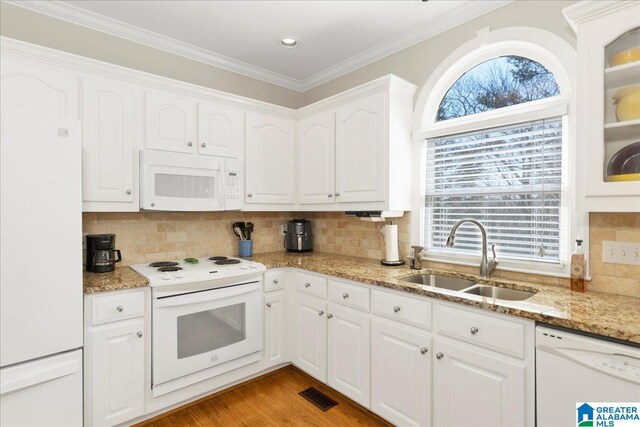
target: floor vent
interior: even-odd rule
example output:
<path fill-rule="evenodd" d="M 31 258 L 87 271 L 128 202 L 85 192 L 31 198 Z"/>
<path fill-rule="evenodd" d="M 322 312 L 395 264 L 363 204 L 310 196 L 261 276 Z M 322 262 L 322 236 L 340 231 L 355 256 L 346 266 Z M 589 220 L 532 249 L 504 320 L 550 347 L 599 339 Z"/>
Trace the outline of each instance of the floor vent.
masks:
<path fill-rule="evenodd" d="M 313 387 L 309 387 L 298 394 L 307 400 L 323 411 L 326 411 L 338 404 L 337 402 Z"/>

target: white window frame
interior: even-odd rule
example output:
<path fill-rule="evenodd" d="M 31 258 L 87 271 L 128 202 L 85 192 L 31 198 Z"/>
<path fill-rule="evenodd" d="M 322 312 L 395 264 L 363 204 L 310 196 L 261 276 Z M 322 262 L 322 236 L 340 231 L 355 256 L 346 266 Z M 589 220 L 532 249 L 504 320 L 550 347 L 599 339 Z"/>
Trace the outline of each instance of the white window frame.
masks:
<path fill-rule="evenodd" d="M 414 114 L 413 137 L 413 197 L 411 223 L 411 241 L 424 246 L 425 211 L 423 207 L 425 195 L 425 139 L 559 116 L 563 117 L 563 155 L 561 218 L 565 222 L 562 226 L 560 264 L 550 264 L 500 259 L 500 247 L 497 248 L 499 264 L 497 269 L 562 277 L 570 277 L 569 260 L 575 238 L 583 238 L 588 251 L 588 215 L 576 212 L 575 136 L 576 52 L 565 40 L 547 31 L 528 27 L 511 27 L 491 31 L 488 27 L 478 31 L 476 37 L 463 45 L 452 53 L 436 68 L 423 87 L 417 100 Z M 440 103 L 451 86 L 467 71 L 484 62 L 497 57 L 510 55 L 524 57 L 538 62 L 554 74 L 561 95 L 438 122 L 436 118 Z M 469 255 L 425 250 L 423 260 L 473 266 L 479 266 L 481 254 Z"/>

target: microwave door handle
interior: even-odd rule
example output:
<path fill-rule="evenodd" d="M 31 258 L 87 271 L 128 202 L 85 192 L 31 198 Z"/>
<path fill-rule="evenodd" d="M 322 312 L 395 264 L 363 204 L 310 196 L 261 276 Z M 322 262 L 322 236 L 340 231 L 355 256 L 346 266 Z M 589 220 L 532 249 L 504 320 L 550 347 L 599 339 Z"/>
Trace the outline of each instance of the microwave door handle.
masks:
<path fill-rule="evenodd" d="M 251 286 L 240 286 L 222 290 L 215 290 L 213 294 L 209 292 L 200 292 L 172 297 L 166 297 L 155 300 L 155 307 L 161 308 L 178 306 L 203 302 L 220 300 L 231 297 L 248 293 L 253 292 L 259 289 L 259 282 Z"/>

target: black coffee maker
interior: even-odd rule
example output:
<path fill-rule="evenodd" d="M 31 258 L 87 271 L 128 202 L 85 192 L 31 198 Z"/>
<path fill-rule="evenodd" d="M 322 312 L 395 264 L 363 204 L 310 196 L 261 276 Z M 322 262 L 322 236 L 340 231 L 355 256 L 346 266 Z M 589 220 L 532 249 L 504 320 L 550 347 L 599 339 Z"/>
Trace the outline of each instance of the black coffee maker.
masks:
<path fill-rule="evenodd" d="M 284 244 L 285 248 L 288 252 L 309 252 L 313 250 L 313 239 L 311 226 L 311 222 L 305 219 L 295 219 L 288 222 Z"/>
<path fill-rule="evenodd" d="M 85 244 L 86 250 L 86 258 L 85 263 L 87 271 L 96 273 L 109 272 L 115 270 L 115 263 L 120 262 L 122 259 L 120 250 L 115 249 L 115 234 L 99 234 L 95 235 L 87 235 Z"/>

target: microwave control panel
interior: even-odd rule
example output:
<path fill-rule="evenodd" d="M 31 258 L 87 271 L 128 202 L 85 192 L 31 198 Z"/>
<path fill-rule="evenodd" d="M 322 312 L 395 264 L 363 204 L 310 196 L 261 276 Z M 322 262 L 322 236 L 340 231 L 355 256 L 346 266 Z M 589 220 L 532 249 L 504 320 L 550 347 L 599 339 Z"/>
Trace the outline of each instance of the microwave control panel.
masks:
<path fill-rule="evenodd" d="M 225 170 L 224 176 L 225 180 L 225 209 L 229 210 L 232 209 L 242 209 L 242 197 L 241 188 L 242 184 L 240 168 L 236 169 Z"/>

